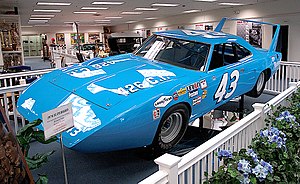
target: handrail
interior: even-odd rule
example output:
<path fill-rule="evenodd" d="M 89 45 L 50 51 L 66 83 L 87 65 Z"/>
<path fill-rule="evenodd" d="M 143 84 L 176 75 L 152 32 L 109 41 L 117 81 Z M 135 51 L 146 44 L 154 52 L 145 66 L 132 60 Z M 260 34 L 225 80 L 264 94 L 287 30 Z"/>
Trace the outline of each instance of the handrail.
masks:
<path fill-rule="evenodd" d="M 4 79 L 14 77 L 12 78 L 27 76 L 38 75 L 47 73 L 52 71 L 55 69 L 44 69 L 42 70 L 36 70 L 24 72 L 14 73 L 9 73 L 0 75 L 0 79 Z"/>

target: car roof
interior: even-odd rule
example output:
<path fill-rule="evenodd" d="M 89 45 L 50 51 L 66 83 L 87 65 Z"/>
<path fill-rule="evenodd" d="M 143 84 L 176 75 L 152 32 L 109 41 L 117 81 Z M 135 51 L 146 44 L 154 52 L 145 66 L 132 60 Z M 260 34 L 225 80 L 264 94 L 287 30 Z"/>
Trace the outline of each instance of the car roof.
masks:
<path fill-rule="evenodd" d="M 189 30 L 187 29 L 183 30 L 177 29 L 175 30 L 170 30 L 157 32 L 153 33 L 156 35 L 163 36 L 190 41 L 212 44 L 217 44 L 226 42 L 230 40 L 241 40 L 241 38 L 235 35 L 230 34 L 221 32 L 210 31 L 202 30 Z"/>

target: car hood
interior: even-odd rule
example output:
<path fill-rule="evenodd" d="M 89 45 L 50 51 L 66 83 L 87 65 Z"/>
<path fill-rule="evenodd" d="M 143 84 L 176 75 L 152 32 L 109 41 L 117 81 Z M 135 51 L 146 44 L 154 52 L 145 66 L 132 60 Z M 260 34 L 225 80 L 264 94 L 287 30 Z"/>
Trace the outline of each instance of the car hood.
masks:
<path fill-rule="evenodd" d="M 179 78 L 184 76 L 186 72 L 182 71 L 188 69 L 181 68 L 164 63 L 160 63 L 130 54 L 125 54 L 119 56 L 109 57 L 104 59 L 96 58 L 82 64 L 72 66 L 72 67 L 65 68 L 60 71 L 53 74 L 54 76 L 50 78 L 49 82 L 56 86 L 60 87 L 93 103 L 94 103 L 103 108 L 108 109 L 123 101 L 131 96 L 143 97 L 139 95 L 143 92 L 151 90 L 155 91 L 158 86 L 164 85 Z"/>

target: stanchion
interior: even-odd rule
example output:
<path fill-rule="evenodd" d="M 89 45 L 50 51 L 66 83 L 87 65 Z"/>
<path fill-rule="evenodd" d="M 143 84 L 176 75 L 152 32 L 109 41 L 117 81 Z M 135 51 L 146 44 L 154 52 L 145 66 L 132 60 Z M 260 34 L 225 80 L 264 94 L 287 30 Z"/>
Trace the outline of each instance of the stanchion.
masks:
<path fill-rule="evenodd" d="M 62 154 L 63 164 L 64 170 L 65 184 L 68 184 L 67 169 L 65 158 L 64 152 L 64 148 L 62 140 L 62 132 L 60 135 L 61 152 Z"/>

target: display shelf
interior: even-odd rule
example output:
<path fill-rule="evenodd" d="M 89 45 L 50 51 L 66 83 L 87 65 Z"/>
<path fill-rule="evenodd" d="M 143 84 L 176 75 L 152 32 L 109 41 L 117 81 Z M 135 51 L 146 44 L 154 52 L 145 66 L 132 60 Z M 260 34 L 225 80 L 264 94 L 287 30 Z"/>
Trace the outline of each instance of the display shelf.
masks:
<path fill-rule="evenodd" d="M 37 35 L 29 35 L 27 36 L 22 36 L 23 44 L 24 56 L 26 57 L 41 56 L 41 51 L 42 47 L 41 40 L 41 36 Z"/>
<path fill-rule="evenodd" d="M 2 51 L 1 54 L 1 58 L 0 65 L 3 65 L 3 68 L 6 69 L 11 66 L 22 65 L 24 65 L 24 57 L 22 49 L 23 49 L 22 43 L 22 39 L 20 31 L 21 31 L 20 26 L 20 19 L 19 15 L 1 15 L 0 13 L 0 38 L 1 42 L 0 46 Z"/>

